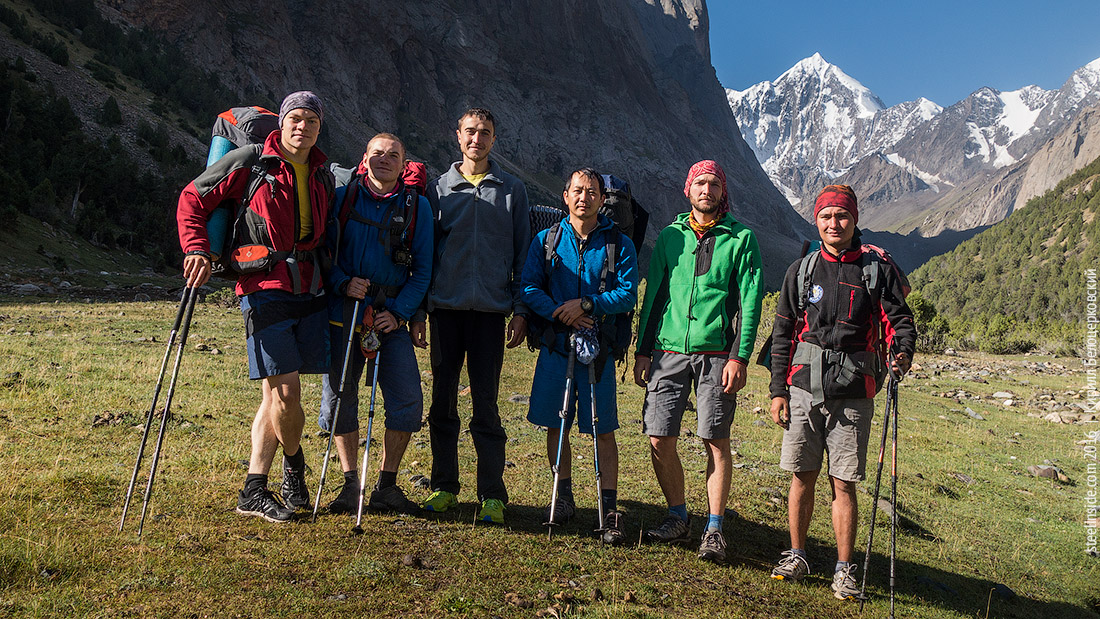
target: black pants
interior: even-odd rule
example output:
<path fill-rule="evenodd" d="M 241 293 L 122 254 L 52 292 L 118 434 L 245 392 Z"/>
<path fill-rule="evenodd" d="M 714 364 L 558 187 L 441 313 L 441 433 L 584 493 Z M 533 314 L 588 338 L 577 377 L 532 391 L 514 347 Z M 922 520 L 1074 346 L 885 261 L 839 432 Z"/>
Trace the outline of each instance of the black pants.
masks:
<path fill-rule="evenodd" d="M 451 310 L 439 309 L 432 312 L 430 318 L 431 363 L 433 375 L 432 402 L 429 411 L 428 420 L 433 458 L 431 477 L 432 489 L 459 494 L 458 442 L 461 426 L 457 405 L 458 389 L 462 364 L 466 361 L 472 404 L 472 415 L 469 425 L 470 433 L 477 455 L 477 500 L 496 499 L 507 502 L 508 497 L 503 478 L 507 437 L 500 418 L 498 404 L 499 385 L 504 353 L 504 314 L 468 310 Z"/>

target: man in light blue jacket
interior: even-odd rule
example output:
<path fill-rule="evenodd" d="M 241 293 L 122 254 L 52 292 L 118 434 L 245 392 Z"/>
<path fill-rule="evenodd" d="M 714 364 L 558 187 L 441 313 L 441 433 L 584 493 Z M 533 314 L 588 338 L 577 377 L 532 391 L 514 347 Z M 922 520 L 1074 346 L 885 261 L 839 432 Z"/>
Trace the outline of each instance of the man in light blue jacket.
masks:
<path fill-rule="evenodd" d="M 532 313 L 542 319 L 541 348 L 533 381 L 528 421 L 547 428 L 547 452 L 551 467 L 559 466 L 555 502 L 547 507 L 545 521 L 562 525 L 575 514 L 571 477 L 572 453 L 568 437 L 561 437 L 562 421 L 559 412 L 565 412 L 565 428 L 569 428 L 576 417 L 580 432 L 592 435 L 592 393 L 598 413 L 595 433 L 600 455 L 601 500 L 605 513 L 602 540 L 612 546 L 624 542 L 623 516 L 617 509 L 618 452 L 614 432 L 618 427 L 613 347 L 613 339 L 599 334 L 614 334 L 616 320 L 627 320 L 637 301 L 638 276 L 636 251 L 630 239 L 621 233 L 614 223 L 597 212 L 605 199 L 601 176 L 588 167 L 573 172 L 562 196 L 570 214 L 557 225 L 539 233 L 531 244 L 523 272 L 524 300 Z M 571 392 L 565 393 L 573 344 L 570 334 L 593 337 L 599 345 L 599 354 L 586 362 L 577 355 Z M 595 386 L 589 387 L 589 365 L 594 365 Z M 562 401 L 567 401 L 566 411 L 559 411 Z"/>
<path fill-rule="evenodd" d="M 507 436 L 500 419 L 497 401 L 506 335 L 509 349 L 522 343 L 526 332 L 525 308 L 521 300 L 520 276 L 530 239 L 529 207 L 525 185 L 488 158 L 496 137 L 494 119 L 488 110 L 473 107 L 460 118 L 456 134 L 463 158 L 428 186 L 427 196 L 435 217 L 435 256 L 432 281 L 426 305 L 431 317 L 431 358 L 433 378 L 433 395 L 428 417 L 433 458 L 431 481 L 433 493 L 423 505 L 428 511 L 445 512 L 456 505 L 459 490 L 458 441 L 461 425 L 456 402 L 462 363 L 466 362 L 473 410 L 469 428 L 478 457 L 477 473 L 478 521 L 502 525 L 508 496 L 503 477 Z M 424 343 L 425 323 L 417 322 L 411 325 L 414 341 Z M 505 317 L 511 316 L 505 329 Z"/>

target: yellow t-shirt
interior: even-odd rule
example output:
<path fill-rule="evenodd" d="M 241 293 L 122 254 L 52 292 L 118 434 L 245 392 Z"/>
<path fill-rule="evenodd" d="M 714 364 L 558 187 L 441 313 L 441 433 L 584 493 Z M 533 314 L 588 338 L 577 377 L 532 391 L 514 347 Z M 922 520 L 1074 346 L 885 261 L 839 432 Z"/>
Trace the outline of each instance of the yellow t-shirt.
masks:
<path fill-rule="evenodd" d="M 300 229 L 299 235 L 297 240 L 302 240 L 308 238 L 312 233 L 313 224 L 312 217 L 312 212 L 309 193 L 309 173 L 308 164 L 300 164 L 287 160 L 293 168 L 295 174 L 298 199 L 298 214 Z"/>
<path fill-rule="evenodd" d="M 488 175 L 488 171 L 486 173 L 474 175 L 467 175 L 463 174 L 464 179 L 471 183 L 476 187 Z"/>

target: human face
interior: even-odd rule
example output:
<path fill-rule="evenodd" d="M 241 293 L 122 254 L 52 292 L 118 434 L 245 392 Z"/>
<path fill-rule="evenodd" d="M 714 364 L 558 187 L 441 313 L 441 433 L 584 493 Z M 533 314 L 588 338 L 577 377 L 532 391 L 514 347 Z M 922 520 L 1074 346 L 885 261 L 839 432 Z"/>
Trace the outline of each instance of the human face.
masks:
<path fill-rule="evenodd" d="M 398 141 L 383 137 L 376 137 L 369 143 L 364 156 L 363 163 L 367 170 L 368 175 L 377 188 L 388 190 L 394 186 L 403 172 L 405 161 L 405 155 L 403 145 Z"/>
<path fill-rule="evenodd" d="M 855 230 L 855 224 L 854 219 L 849 211 L 841 207 L 835 206 L 829 206 L 821 209 L 815 219 L 822 242 L 836 253 L 850 247 Z"/>
<path fill-rule="evenodd" d="M 303 108 L 298 108 L 287 113 L 283 120 L 281 128 L 281 141 L 284 148 L 289 152 L 295 154 L 306 151 L 314 146 L 318 138 L 321 125 L 320 117 L 313 111 Z"/>
<path fill-rule="evenodd" d="M 568 208 L 571 217 L 583 222 L 593 221 L 598 215 L 598 210 L 602 204 L 604 198 L 599 182 L 587 176 L 580 174 L 574 174 L 571 178 L 569 187 L 563 191 L 563 199 Z"/>
<path fill-rule="evenodd" d="M 689 191 L 689 199 L 694 210 L 702 214 L 709 215 L 716 213 L 723 195 L 723 186 L 717 175 L 705 173 L 699 175 L 692 181 Z"/>
<path fill-rule="evenodd" d="M 477 163 L 487 159 L 495 141 L 494 125 L 491 121 L 483 120 L 475 116 L 465 116 L 461 121 L 456 133 L 460 149 L 465 160 Z"/>

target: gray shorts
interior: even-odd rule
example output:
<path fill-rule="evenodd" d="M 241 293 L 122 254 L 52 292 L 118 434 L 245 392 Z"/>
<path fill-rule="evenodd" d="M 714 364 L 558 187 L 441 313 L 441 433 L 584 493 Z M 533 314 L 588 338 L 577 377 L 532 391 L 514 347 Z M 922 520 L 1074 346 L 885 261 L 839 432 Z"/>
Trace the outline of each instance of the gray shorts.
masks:
<path fill-rule="evenodd" d="M 828 399 L 821 405 L 815 407 L 811 405 L 812 393 L 792 386 L 790 402 L 791 417 L 790 428 L 784 432 L 780 465 L 782 469 L 794 472 L 818 471 L 822 466 L 823 452 L 828 451 L 828 474 L 843 481 L 854 482 L 864 480 L 866 455 L 874 409 L 873 398 Z"/>
<path fill-rule="evenodd" d="M 736 407 L 736 394 L 726 394 L 722 388 L 722 370 L 728 359 L 725 355 L 683 354 L 670 352 L 654 351 L 650 377 L 643 406 L 643 432 L 650 436 L 670 437 L 680 435 L 681 422 L 691 387 L 695 386 L 697 415 L 697 435 L 704 439 L 728 439 Z"/>

